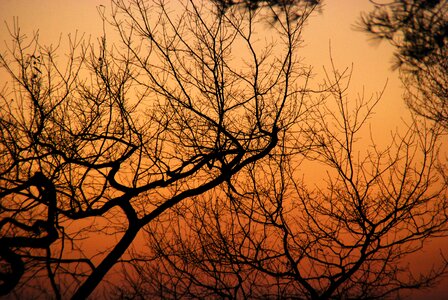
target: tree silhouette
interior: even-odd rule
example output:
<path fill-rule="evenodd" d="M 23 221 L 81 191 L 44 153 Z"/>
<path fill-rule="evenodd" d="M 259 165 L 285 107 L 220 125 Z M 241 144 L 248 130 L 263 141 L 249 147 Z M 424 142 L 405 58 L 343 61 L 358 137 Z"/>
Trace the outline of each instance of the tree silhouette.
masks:
<path fill-rule="evenodd" d="M 284 11 L 288 10 L 292 17 L 296 19 L 300 19 L 302 17 L 303 9 L 310 8 L 314 9 L 320 5 L 323 2 L 319 0 L 235 0 L 213 0 L 214 3 L 216 3 L 220 10 L 220 11 L 225 12 L 227 9 L 237 7 L 244 10 L 253 11 L 257 10 L 261 8 L 268 8 L 274 12 L 270 15 L 272 16 L 274 21 L 276 21 L 278 17 L 278 11 Z"/>
<path fill-rule="evenodd" d="M 127 252 L 139 232 L 183 202 L 215 189 L 268 155 L 291 127 L 302 119 L 306 119 L 309 70 L 300 64 L 297 55 L 303 24 L 315 6 L 303 7 L 299 18 L 285 3 L 282 10 L 242 10 L 231 6 L 225 12 L 207 2 L 188 1 L 170 4 L 137 0 L 129 1 L 113 0 L 111 17 L 101 10 L 105 25 L 114 28 L 119 39 L 102 36 L 96 44 L 81 36 L 69 36 L 69 49 L 65 52 L 62 45 L 46 46 L 40 44 L 37 34 L 28 39 L 15 23 L 10 29 L 12 41 L 0 56 L 0 68 L 10 77 L 1 92 L 0 119 L 0 252 L 1 260 L 0 293 L 18 297 L 47 292 L 56 298 L 84 299 L 91 294 L 115 265 L 128 256 Z M 267 13 L 276 16 L 276 24 L 259 32 Z M 84 239 L 107 240 L 107 246 L 98 250 Z"/>
<path fill-rule="evenodd" d="M 411 109 L 419 114 L 439 123 L 448 129 L 448 77 L 447 73 L 448 67 L 448 2 L 444 0 L 397 0 L 382 4 L 375 3 L 375 9 L 371 12 L 362 16 L 361 21 L 361 29 L 369 33 L 375 38 L 390 42 L 395 48 L 395 67 L 401 70 L 403 81 L 407 89 L 406 100 Z"/>
<path fill-rule="evenodd" d="M 363 150 L 360 137 L 380 97 L 353 101 L 347 100 L 348 74 L 335 71 L 327 76 L 326 91 L 310 114 L 310 122 L 297 124 L 294 137 L 281 140 L 277 148 L 257 164 L 253 164 L 219 191 L 198 196 L 194 205 L 185 205 L 175 213 L 163 216 L 164 222 L 154 223 L 148 230 L 150 252 L 145 256 L 136 256 L 128 262 L 134 267 L 134 272 L 127 272 L 128 288 L 117 288 L 118 296 L 142 299 L 149 297 L 165 299 L 185 298 L 260 299 L 374 299 L 397 298 L 401 291 L 431 287 L 447 272 L 447 260 L 428 270 L 415 270 L 406 263 L 407 257 L 420 250 L 427 239 L 447 234 L 447 190 L 436 169 L 438 132 L 417 120 L 403 133 L 393 135 L 390 145 L 383 150 L 374 142 Z M 315 185 L 309 184 L 302 170 L 321 170 L 323 175 Z"/>

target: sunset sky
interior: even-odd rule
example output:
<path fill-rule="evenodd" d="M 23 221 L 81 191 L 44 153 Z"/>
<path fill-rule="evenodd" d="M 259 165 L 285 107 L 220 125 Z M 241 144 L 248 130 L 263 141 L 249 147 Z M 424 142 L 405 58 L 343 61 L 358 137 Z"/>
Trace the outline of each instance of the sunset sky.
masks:
<path fill-rule="evenodd" d="M 402 98 L 403 90 L 398 76 L 398 72 L 391 69 L 392 56 L 392 47 L 384 43 L 376 43 L 365 33 L 354 29 L 361 12 L 370 11 L 373 7 L 369 0 L 325 0 L 321 13 L 316 13 L 309 19 L 309 23 L 304 32 L 304 47 L 301 52 L 305 63 L 313 66 L 317 80 L 322 75 L 324 67 L 330 69 L 330 48 L 335 65 L 342 70 L 353 65 L 353 78 L 350 90 L 354 97 L 358 94 L 365 92 L 366 97 L 381 91 L 387 83 L 382 100 L 375 111 L 375 116 L 372 122 L 372 131 L 378 141 L 387 140 L 390 136 L 390 132 L 402 126 L 404 120 L 409 120 L 409 112 Z M 39 30 L 41 44 L 56 44 L 60 37 L 64 40 L 68 34 L 84 34 L 94 40 L 101 34 L 102 26 L 97 9 L 99 5 L 104 5 L 107 9 L 110 4 L 109 0 L 38 0 L 0 0 L 0 51 L 4 49 L 4 41 L 9 39 L 7 28 L 5 23 L 12 27 L 13 17 L 17 17 L 22 33 L 32 36 L 33 32 Z M 424 254 L 416 256 L 423 261 L 416 262 L 420 265 L 431 262 L 428 256 L 437 255 L 440 248 L 447 247 L 448 241 L 435 241 Z M 440 299 L 444 295 L 448 295 L 448 284 L 433 291 L 416 294 L 416 299 Z M 2 79 L 0 78 L 1 87 L 3 87 Z"/>
<path fill-rule="evenodd" d="M 401 99 L 402 90 L 397 71 L 391 70 L 392 54 L 392 47 L 385 43 L 379 43 L 373 40 L 367 34 L 354 29 L 361 13 L 368 11 L 373 7 L 369 0 L 342 0 L 332 1 L 326 0 L 320 13 L 316 13 L 309 20 L 304 32 L 304 47 L 301 52 L 305 64 L 311 65 L 318 77 L 323 74 L 323 67 L 330 68 L 330 48 L 336 67 L 341 70 L 353 66 L 352 82 L 350 90 L 354 97 L 359 93 L 364 92 L 367 97 L 383 90 L 387 82 L 387 86 L 382 100 L 376 111 L 376 118 L 378 122 L 373 130 L 381 134 L 389 132 L 402 124 L 401 118 L 406 119 L 409 115 L 405 103 Z M 36 1 L 26 0 L 10 1 L 0 1 L 0 21 L 1 19 L 0 41 L 8 40 L 5 22 L 11 26 L 14 17 L 18 17 L 21 32 L 30 36 L 34 31 L 39 30 L 39 38 L 42 44 L 56 44 L 60 37 L 65 44 L 67 34 L 84 34 L 94 40 L 101 34 L 102 26 L 97 9 L 101 5 L 109 7 L 109 0 L 96 0 L 64 1 L 48 0 Z"/>

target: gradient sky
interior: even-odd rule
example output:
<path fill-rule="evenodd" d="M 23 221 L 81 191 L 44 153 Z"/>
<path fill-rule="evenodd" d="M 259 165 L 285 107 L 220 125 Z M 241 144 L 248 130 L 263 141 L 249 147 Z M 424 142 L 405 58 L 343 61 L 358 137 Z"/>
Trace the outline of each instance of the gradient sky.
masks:
<path fill-rule="evenodd" d="M 383 99 L 377 108 L 376 113 L 378 123 L 374 130 L 381 134 L 388 133 L 401 124 L 400 118 L 405 118 L 409 116 L 407 108 L 401 98 L 402 91 L 397 71 L 391 71 L 392 49 L 387 43 L 375 43 L 364 33 L 353 29 L 362 11 L 369 11 L 373 5 L 367 0 L 325 0 L 322 12 L 311 17 L 304 33 L 304 47 L 301 52 L 305 63 L 313 66 L 316 73 L 322 74 L 323 66 L 329 67 L 330 62 L 329 55 L 330 43 L 333 58 L 337 68 L 344 69 L 353 65 L 354 69 L 350 91 L 355 95 L 364 91 L 367 96 L 382 90 L 387 80 L 387 87 Z M 63 41 L 67 34 L 83 33 L 88 37 L 95 39 L 101 34 L 102 25 L 96 8 L 100 5 L 109 6 L 109 0 L 80 0 L 76 1 L 46 0 L 0 0 L 0 42 L 4 48 L 3 41 L 8 38 L 5 22 L 12 26 L 13 17 L 18 17 L 19 22 L 22 32 L 30 36 L 34 31 L 39 30 L 40 41 L 44 44 L 55 43 L 62 37 Z"/>
<path fill-rule="evenodd" d="M 351 92 L 354 96 L 359 93 L 365 92 L 366 96 L 381 91 L 387 81 L 387 86 L 382 100 L 377 108 L 372 128 L 374 135 L 378 137 L 386 136 L 402 124 L 402 119 L 409 119 L 409 113 L 402 99 L 402 90 L 397 71 L 391 71 L 392 48 L 385 43 L 375 43 L 364 33 L 353 29 L 362 11 L 368 11 L 373 7 L 368 0 L 325 0 L 322 12 L 311 17 L 304 33 L 304 47 L 301 52 L 305 63 L 313 66 L 316 73 L 322 74 L 323 66 L 329 67 L 330 62 L 329 55 L 330 43 L 333 60 L 340 69 L 353 65 L 353 77 L 351 87 Z M 31 37 L 33 31 L 39 30 L 40 39 L 43 44 L 56 43 L 60 37 L 65 38 L 68 33 L 74 34 L 77 30 L 79 34 L 84 33 L 94 39 L 101 34 L 101 22 L 97 10 L 98 5 L 110 6 L 109 0 L 9 0 L 0 0 L 0 49 L 4 49 L 4 40 L 9 40 L 5 22 L 12 26 L 13 17 L 18 17 L 19 22 L 22 32 Z M 446 287 L 442 287 L 430 293 L 426 292 L 420 297 L 428 299 L 442 299 L 442 295 L 448 295 L 448 283 Z M 431 244 L 432 249 L 417 256 L 421 259 L 437 254 L 440 247 L 447 247 L 447 242 L 438 241 Z"/>

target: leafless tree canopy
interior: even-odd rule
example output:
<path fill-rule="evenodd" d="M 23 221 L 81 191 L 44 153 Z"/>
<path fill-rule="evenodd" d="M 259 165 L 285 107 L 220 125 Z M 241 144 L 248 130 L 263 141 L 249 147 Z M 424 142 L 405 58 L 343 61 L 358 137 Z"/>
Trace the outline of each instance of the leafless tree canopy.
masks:
<path fill-rule="evenodd" d="M 257 2 L 247 10 L 235 1 L 223 8 L 220 1 L 113 0 L 110 9 L 99 7 L 105 33 L 98 39 L 69 34 L 67 41 L 52 46 L 40 44 L 38 33 L 27 37 L 16 23 L 9 26 L 11 40 L 0 52 L 0 71 L 7 80 L 0 89 L 0 295 L 19 298 L 41 297 L 84 299 L 103 288 L 107 297 L 214 298 L 335 298 L 384 297 L 404 288 L 427 287 L 446 272 L 443 264 L 422 277 L 408 278 L 401 258 L 418 250 L 426 239 L 446 234 L 446 185 L 438 179 L 438 130 L 416 119 L 407 132 L 395 135 L 390 146 L 382 150 L 373 143 L 362 155 L 355 147 L 379 98 L 347 100 L 345 81 L 349 74 L 332 69 L 318 89 L 310 89 L 311 69 L 300 62 L 299 52 L 304 24 L 320 1 Z M 322 183 L 310 188 L 299 172 L 308 163 L 329 174 Z"/>
<path fill-rule="evenodd" d="M 446 235 L 446 188 L 434 169 L 437 164 L 437 135 L 433 128 L 416 123 L 403 133 L 393 135 L 390 146 L 379 148 L 372 139 L 367 147 L 361 137 L 380 96 L 367 99 L 347 100 L 348 79 L 346 74 L 332 70 L 317 109 L 312 112 L 311 122 L 298 124 L 294 131 L 297 139 L 283 140 L 271 154 L 238 175 L 238 181 L 214 193 L 197 197 L 195 206 L 184 206 L 171 215 L 164 215 L 161 222 L 152 224 L 148 230 L 150 254 L 146 256 L 137 255 L 130 262 L 136 271 L 127 273 L 127 278 L 132 284 L 126 289 L 118 289 L 119 294 L 143 299 L 148 295 L 163 299 L 189 298 L 270 299 L 372 299 L 397 298 L 401 291 L 431 287 L 447 270 L 446 262 L 425 271 L 415 270 L 406 263 L 407 257 L 420 250 L 428 238 Z M 321 182 L 310 184 L 302 169 L 322 170 Z"/>
<path fill-rule="evenodd" d="M 267 27 L 261 11 L 248 11 L 232 8 L 223 13 L 208 2 L 113 1 L 111 15 L 100 9 L 105 25 L 105 34 L 97 41 L 91 41 L 81 36 L 68 36 L 69 47 L 40 45 L 37 34 L 29 37 L 22 33 L 18 24 L 9 26 L 12 41 L 0 55 L 0 66 L 10 79 L 1 89 L 0 182 L 0 253 L 2 261 L 0 284 L 0 294 L 17 293 L 50 292 L 57 298 L 72 296 L 80 300 L 90 295 L 107 273 L 125 253 L 141 229 L 162 214 L 182 201 L 214 189 L 270 153 L 287 130 L 306 113 L 306 85 L 310 72 L 299 64 L 297 53 L 303 24 L 313 8 L 309 6 L 292 23 L 292 15 L 287 8 L 276 12 L 278 23 Z M 92 254 L 85 247 L 83 240 L 94 235 L 112 240 L 106 248 Z M 113 28 L 118 39 L 106 37 L 107 28 Z"/>

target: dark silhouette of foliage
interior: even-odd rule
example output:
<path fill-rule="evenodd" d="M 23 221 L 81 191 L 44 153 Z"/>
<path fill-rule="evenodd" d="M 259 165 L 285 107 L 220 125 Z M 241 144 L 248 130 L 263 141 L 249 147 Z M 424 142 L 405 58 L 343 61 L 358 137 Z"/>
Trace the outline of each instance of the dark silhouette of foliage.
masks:
<path fill-rule="evenodd" d="M 260 7 L 281 8 L 288 8 L 292 6 L 307 6 L 314 7 L 320 4 L 321 0 L 235 0 L 237 1 L 231 0 L 214 0 L 215 3 L 224 11 L 229 8 L 235 6 L 241 6 L 246 9 L 253 10 L 259 9 Z"/>
<path fill-rule="evenodd" d="M 261 8 L 268 8 L 274 12 L 270 16 L 270 21 L 277 22 L 278 14 L 281 11 L 289 11 L 292 20 L 296 20 L 301 18 L 303 11 L 309 8 L 315 9 L 315 8 L 319 7 L 322 2 L 321 0 L 235 0 L 212 0 L 217 6 L 221 12 L 225 12 L 227 9 L 236 7 L 243 10 L 255 11 Z"/>
<path fill-rule="evenodd" d="M 395 68 L 399 68 L 402 73 L 404 83 L 408 90 L 406 101 L 415 112 L 439 123 L 448 129 L 448 14 L 448 2 L 444 0 L 396 0 L 382 4 L 372 1 L 375 5 L 375 9 L 371 12 L 363 15 L 361 19 L 361 28 L 376 38 L 390 42 L 395 47 Z"/>

